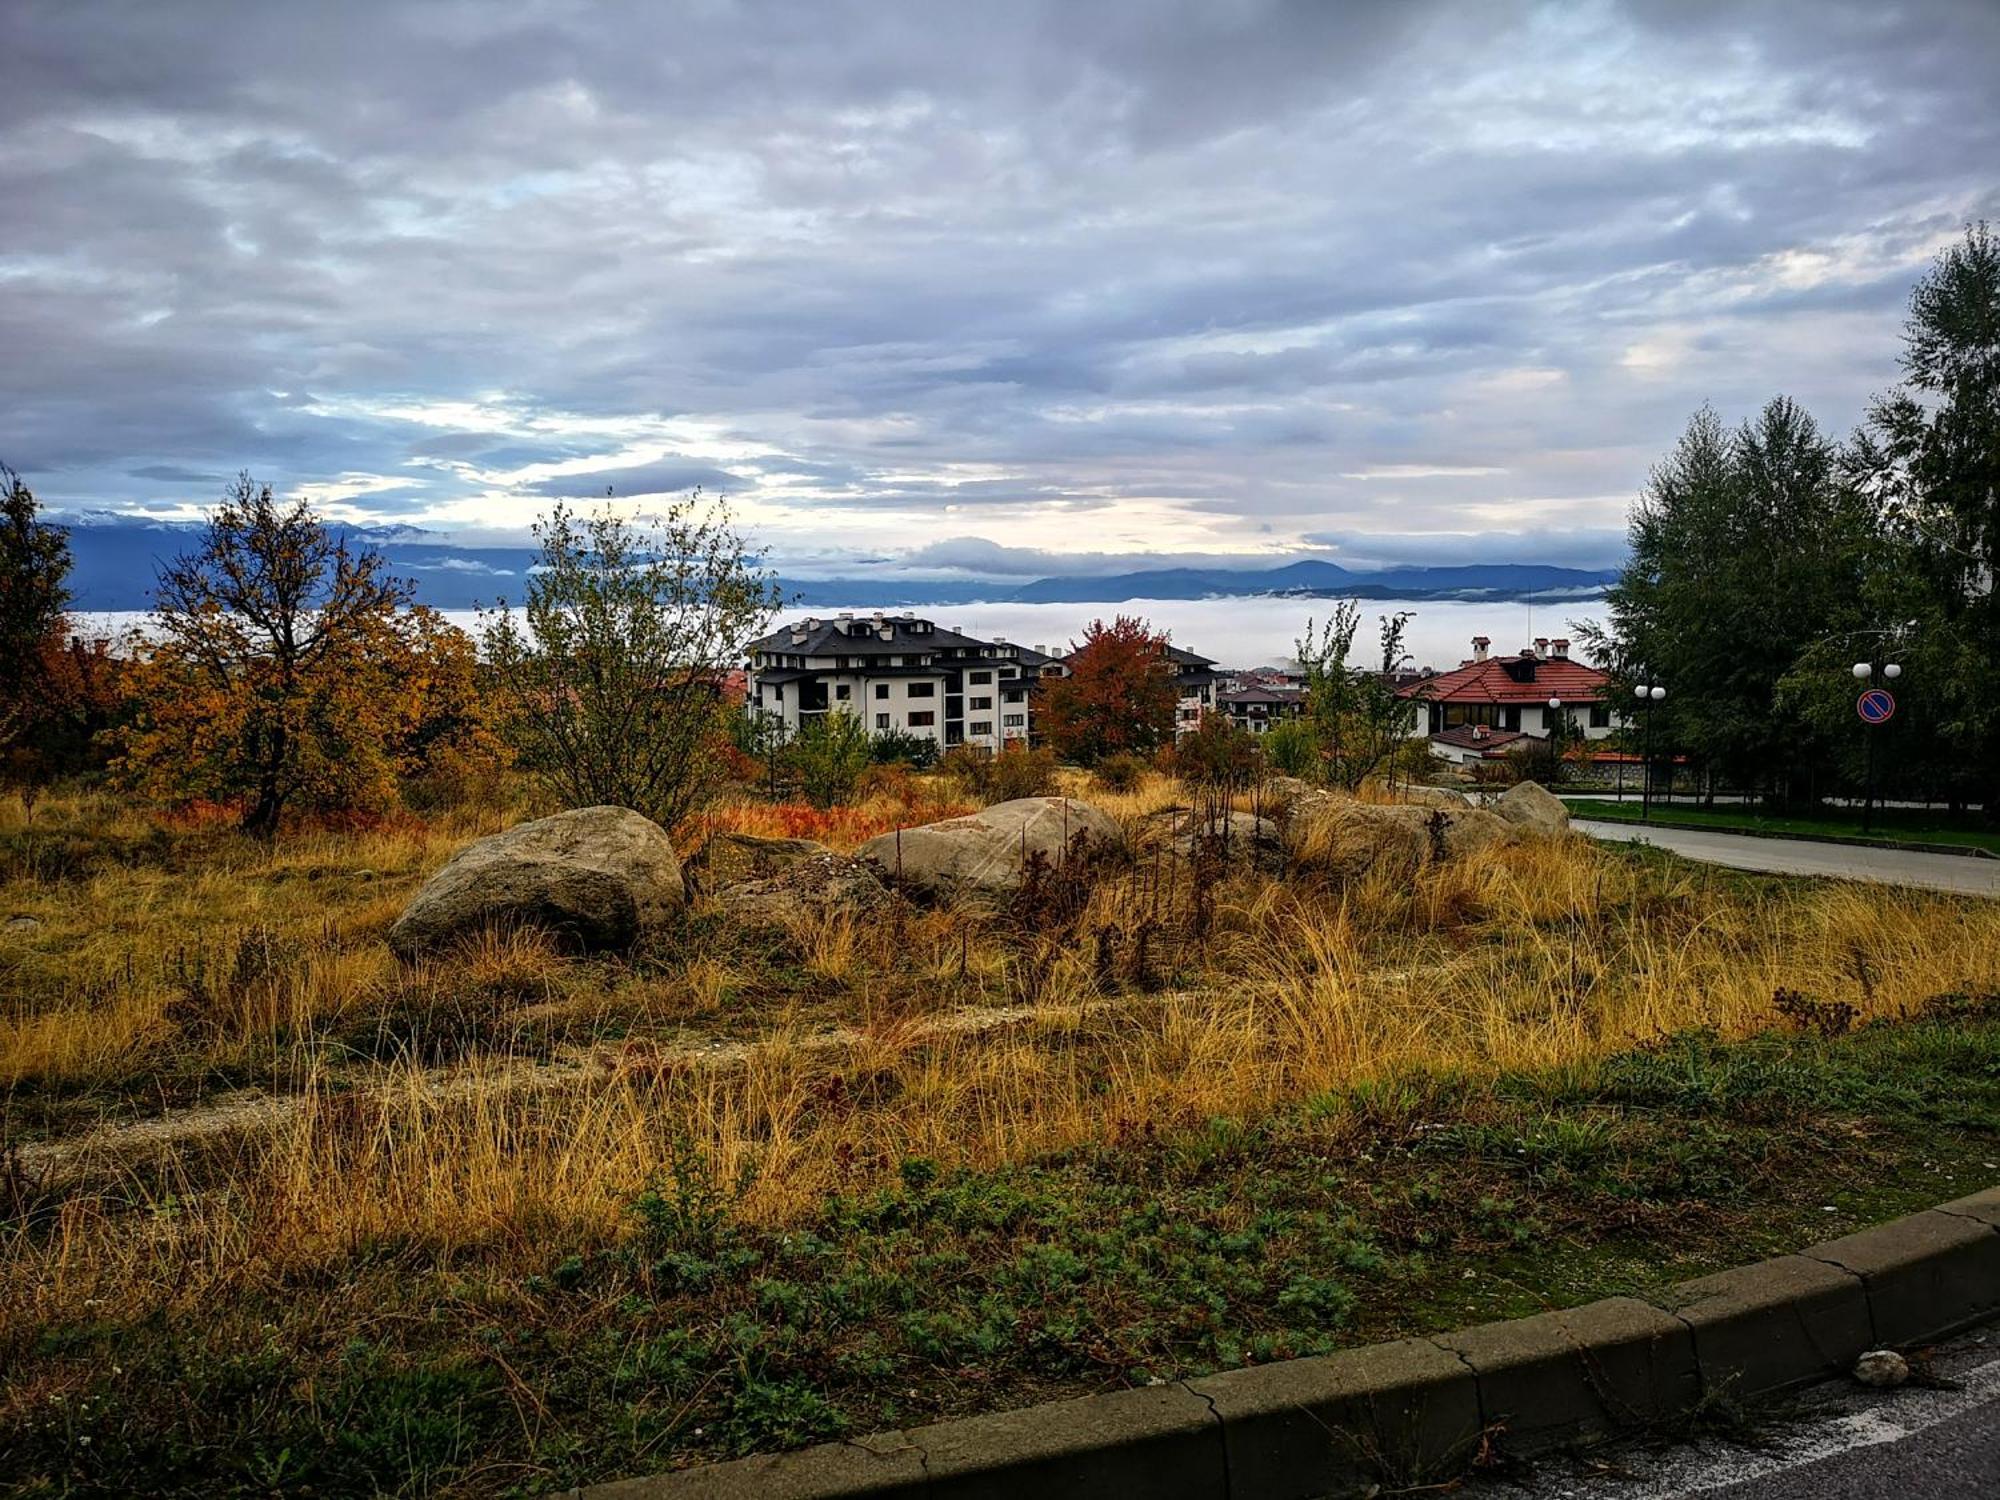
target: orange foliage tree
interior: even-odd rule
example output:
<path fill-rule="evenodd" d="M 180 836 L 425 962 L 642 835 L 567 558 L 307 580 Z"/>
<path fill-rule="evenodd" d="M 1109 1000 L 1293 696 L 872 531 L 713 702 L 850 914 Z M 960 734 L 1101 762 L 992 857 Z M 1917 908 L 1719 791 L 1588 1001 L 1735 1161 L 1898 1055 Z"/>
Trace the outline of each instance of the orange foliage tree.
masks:
<path fill-rule="evenodd" d="M 1166 633 L 1155 634 L 1141 617 L 1120 615 L 1108 626 L 1100 619 L 1092 622 L 1080 647 L 1072 642 L 1071 675 L 1045 683 L 1037 721 L 1048 744 L 1064 757 L 1089 765 L 1115 753 L 1148 753 L 1172 740 L 1178 697 Z"/>
<path fill-rule="evenodd" d="M 281 504 L 245 474 L 228 491 L 197 547 L 161 570 L 156 599 L 156 641 L 143 649 L 133 675 L 133 719 L 124 732 L 119 770 L 127 782 L 164 799 L 241 802 L 244 830 L 271 837 L 288 811 L 378 810 L 396 799 L 399 780 L 448 750 L 479 756 L 490 739 L 478 714 L 471 642 L 428 610 L 406 608 L 412 586 L 386 574 L 384 558 L 328 530 L 304 500 Z"/>

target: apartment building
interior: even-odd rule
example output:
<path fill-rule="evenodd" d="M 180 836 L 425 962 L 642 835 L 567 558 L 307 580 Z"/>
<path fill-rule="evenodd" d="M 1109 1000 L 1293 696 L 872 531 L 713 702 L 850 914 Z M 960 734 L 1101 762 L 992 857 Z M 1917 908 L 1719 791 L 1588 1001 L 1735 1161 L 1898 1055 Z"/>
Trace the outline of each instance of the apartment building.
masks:
<path fill-rule="evenodd" d="M 746 710 L 776 717 L 791 734 L 814 718 L 836 710 L 854 713 L 871 733 L 899 732 L 934 739 L 941 750 L 968 743 L 995 750 L 1032 735 L 1033 685 L 1055 662 L 1047 653 L 998 639 L 981 640 L 918 616 L 878 614 L 811 617 L 784 627 L 751 645 Z"/>

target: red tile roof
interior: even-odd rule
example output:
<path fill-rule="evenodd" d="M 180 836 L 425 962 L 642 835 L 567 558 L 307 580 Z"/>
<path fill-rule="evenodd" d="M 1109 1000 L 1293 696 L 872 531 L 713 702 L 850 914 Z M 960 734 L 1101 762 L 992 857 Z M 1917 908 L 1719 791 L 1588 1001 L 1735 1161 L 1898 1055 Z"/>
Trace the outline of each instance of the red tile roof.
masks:
<path fill-rule="evenodd" d="M 1507 656 L 1467 662 L 1454 669 L 1398 690 L 1399 696 L 1427 701 L 1462 703 L 1521 704 L 1544 703 L 1552 695 L 1568 704 L 1587 705 L 1605 701 L 1610 674 L 1571 658 L 1533 658 L 1534 674 L 1532 681 L 1516 681 L 1508 672 L 1508 665 L 1525 660 L 1519 656 Z"/>

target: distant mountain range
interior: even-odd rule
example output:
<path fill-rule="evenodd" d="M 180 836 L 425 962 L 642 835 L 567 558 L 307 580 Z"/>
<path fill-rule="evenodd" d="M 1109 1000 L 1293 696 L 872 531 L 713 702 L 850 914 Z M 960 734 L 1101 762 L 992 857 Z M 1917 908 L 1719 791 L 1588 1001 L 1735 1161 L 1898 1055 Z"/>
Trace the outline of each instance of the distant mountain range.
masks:
<path fill-rule="evenodd" d="M 1169 568 L 1098 575 L 1053 576 L 1028 582 L 1006 579 L 925 580 L 889 574 L 813 580 L 781 580 L 788 607 L 880 608 L 1003 603 L 1115 604 L 1137 599 L 1177 600 L 1269 596 L 1381 599 L 1551 602 L 1596 597 L 1615 576 L 1615 572 L 1528 564 L 1468 565 L 1355 570 L 1314 558 L 1261 569 Z M 75 608 L 84 611 L 125 611 L 149 608 L 158 567 L 190 546 L 195 524 L 95 515 L 79 518 L 51 517 L 69 528 Z M 462 609 L 506 599 L 519 602 L 536 553 L 530 547 L 462 546 L 414 526 L 355 527 L 350 534 L 385 553 L 394 571 L 413 580 L 420 601 L 439 608 Z"/>

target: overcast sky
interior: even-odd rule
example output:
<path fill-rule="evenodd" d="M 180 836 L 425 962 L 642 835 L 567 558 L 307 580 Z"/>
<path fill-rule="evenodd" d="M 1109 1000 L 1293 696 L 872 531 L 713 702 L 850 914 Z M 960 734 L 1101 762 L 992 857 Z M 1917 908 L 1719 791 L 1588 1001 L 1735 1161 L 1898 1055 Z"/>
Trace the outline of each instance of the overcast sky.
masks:
<path fill-rule="evenodd" d="M 1629 498 L 1700 402 L 1736 419 L 1782 390 L 1843 432 L 1891 382 L 1908 286 L 1968 218 L 2000 215 L 2000 2 L 1596 5 L 941 2 L 245 4 L 9 0 L 0 10 L 0 453 L 53 505 L 185 512 L 209 504 L 236 469 L 319 497 L 331 513 L 486 534 L 519 528 L 554 497 L 725 491 L 753 537 L 800 571 L 866 559 L 1024 574 L 1163 556 L 1312 553 L 1354 563 L 1502 558 L 1594 565 L 1615 557 Z"/>

